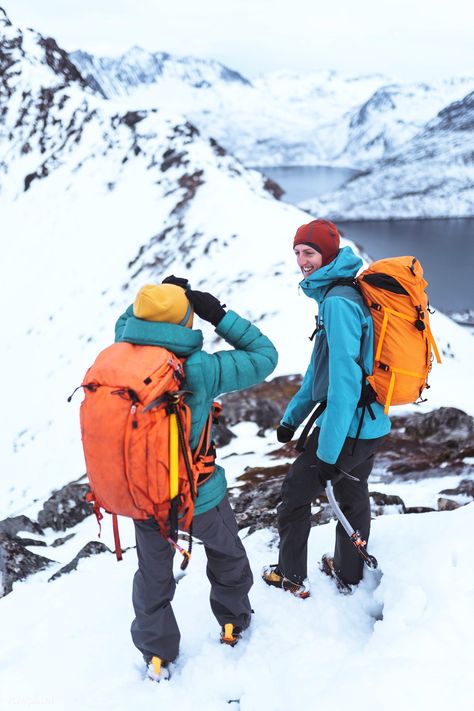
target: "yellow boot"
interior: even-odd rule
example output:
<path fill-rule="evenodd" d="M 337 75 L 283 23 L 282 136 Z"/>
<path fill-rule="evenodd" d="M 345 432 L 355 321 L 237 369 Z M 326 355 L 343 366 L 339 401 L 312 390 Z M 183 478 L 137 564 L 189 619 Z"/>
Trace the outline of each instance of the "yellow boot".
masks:
<path fill-rule="evenodd" d="M 157 656 L 153 656 L 148 663 L 147 670 L 147 674 L 148 678 L 154 681 L 159 682 L 163 680 L 168 680 L 170 676 L 168 665 L 166 661 Z"/>

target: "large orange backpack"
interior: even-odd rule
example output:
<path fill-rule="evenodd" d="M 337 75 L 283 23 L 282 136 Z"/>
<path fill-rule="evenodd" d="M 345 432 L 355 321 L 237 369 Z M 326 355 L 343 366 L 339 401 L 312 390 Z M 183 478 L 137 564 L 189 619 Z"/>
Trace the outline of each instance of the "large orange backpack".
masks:
<path fill-rule="evenodd" d="M 384 259 L 374 262 L 356 278 L 356 282 L 372 315 L 374 327 L 374 369 L 367 379 L 375 392 L 377 401 L 384 405 L 385 414 L 391 405 L 403 405 L 417 401 L 428 384 L 427 379 L 432 364 L 432 351 L 440 364 L 441 359 L 430 328 L 428 298 L 426 292 L 427 283 L 423 277 L 423 269 L 418 260 L 411 256 Z"/>
<path fill-rule="evenodd" d="M 210 444 L 210 417 L 193 456 L 189 446 L 190 411 L 183 399 L 185 392 L 181 389 L 184 378 L 183 361 L 165 348 L 118 342 L 103 350 L 86 373 L 81 386 L 85 394 L 80 413 L 82 440 L 88 478 L 92 490 L 88 497 L 100 522 L 102 509 L 113 514 L 113 519 L 117 558 L 121 558 L 116 515 L 121 515 L 141 520 L 154 516 L 164 537 L 185 553 L 177 543 L 178 528 L 189 530 L 192 520 L 198 484 L 203 483 L 213 472 L 215 455 Z"/>

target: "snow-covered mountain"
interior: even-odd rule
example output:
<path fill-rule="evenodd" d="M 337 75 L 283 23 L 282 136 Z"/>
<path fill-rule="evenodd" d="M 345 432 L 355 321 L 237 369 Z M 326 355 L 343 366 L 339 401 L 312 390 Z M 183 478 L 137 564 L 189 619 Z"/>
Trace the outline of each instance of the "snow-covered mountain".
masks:
<path fill-rule="evenodd" d="M 474 88 L 474 78 L 461 78 L 433 83 L 406 84 L 392 83 L 381 75 L 347 77 L 335 72 L 320 72 L 307 75 L 285 72 L 274 72 L 250 82 L 234 71 L 214 62 L 206 62 L 190 57 L 176 57 L 134 48 L 118 58 L 95 57 L 81 52 L 73 52 L 70 57 L 90 83 L 109 98 L 120 97 L 126 104 L 145 107 L 157 106 L 164 103 L 187 116 L 201 130 L 211 134 L 228 150 L 248 165 L 310 165 L 326 163 L 363 167 L 392 152 L 419 132 L 425 124 L 450 102 L 461 98 Z"/>
<path fill-rule="evenodd" d="M 237 72 L 213 60 L 198 59 L 193 57 L 176 57 L 164 52 L 149 52 L 136 46 L 117 58 L 100 58 L 80 50 L 70 53 L 70 59 L 78 68 L 88 83 L 105 97 L 132 95 L 138 86 L 154 84 L 158 81 L 176 80 L 197 89 L 208 88 L 221 82 L 250 85 L 249 81 Z"/>
<path fill-rule="evenodd" d="M 360 163 L 361 159 L 368 165 L 379 159 L 393 155 L 397 156 L 403 145 L 424 129 L 425 124 L 432 119 L 451 102 L 462 98 L 474 88 L 474 79 L 460 78 L 429 84 L 425 83 L 409 84 L 388 84 L 381 87 L 351 116 L 347 143 L 342 155 L 349 163 L 353 162 Z M 350 155 L 355 157 L 350 162 Z"/>
<path fill-rule="evenodd" d="M 182 117 L 160 107 L 152 110 L 128 111 L 92 92 L 71 68 L 67 55 L 52 42 L 29 30 L 23 32 L 2 19 L 1 193 L 4 238 L 0 271 L 4 304 L 12 304 L 3 317 L 8 340 L 1 355 L 10 376 L 4 386 L 10 414 L 0 434 L 8 477 L 1 482 L 5 513 L 19 509 L 24 503 L 83 473 L 83 465 L 77 428 L 77 405 L 66 406 L 64 398 L 72 391 L 98 350 L 111 342 L 114 322 L 144 282 L 158 281 L 170 272 L 187 274 L 194 286 L 214 290 L 230 307 L 258 321 L 280 349 L 279 373 L 303 371 L 312 345 L 300 336 L 312 330 L 313 305 L 296 290 L 299 279 L 289 246 L 296 227 L 309 217 L 295 207 L 278 202 L 264 187 L 259 172 L 250 171 Z M 440 376 L 435 368 L 431 405 L 456 405 L 468 411 L 473 407 L 466 381 L 471 375 L 472 338 L 448 319 L 439 314 L 433 324 L 441 348 L 450 354 Z M 18 397 L 18 383 L 23 382 L 23 373 L 28 373 L 24 396 Z M 463 387 L 456 386 L 462 376 Z"/>
<path fill-rule="evenodd" d="M 447 106 L 414 137 L 390 156 L 379 161 L 366 174 L 355 177 L 341 189 L 334 193 L 302 203 L 302 207 L 317 214 L 324 214 L 335 219 L 374 219 L 416 217 L 454 217 L 474 214 L 474 91 L 463 98 Z"/>
<path fill-rule="evenodd" d="M 312 302 L 297 293 L 298 273 L 291 254 L 291 235 L 309 215 L 276 200 L 255 171 L 249 170 L 165 102 L 151 108 L 108 100 L 90 88 L 55 42 L 32 31 L 17 29 L 0 13 L 0 198 L 3 234 L 1 249 L 3 412 L 0 440 L 2 463 L 0 518 L 21 513 L 35 518 L 52 490 L 85 474 L 77 421 L 80 397 L 67 404 L 66 400 L 99 350 L 112 342 L 114 322 L 142 285 L 171 273 L 188 276 L 194 286 L 212 290 L 233 309 L 256 320 L 279 348 L 278 374 L 304 371 L 312 344 L 303 336 L 313 330 Z M 86 542 L 97 544 L 97 524 L 91 515 L 61 537 L 49 527 L 42 533 L 20 528 L 24 549 L 54 560 L 0 601 L 0 622 L 4 641 L 0 675 L 0 706 L 25 710 L 39 704 L 67 708 L 127 710 L 136 705 L 179 704 L 181 709 L 261 708 L 277 698 L 274 709 L 315 705 L 330 711 L 350 702 L 353 711 L 379 708 L 398 709 L 408 696 L 418 708 L 443 709 L 448 703 L 463 711 L 469 687 L 469 644 L 472 639 L 472 570 L 468 532 L 474 511 L 471 504 L 456 511 L 415 516 L 386 516 L 374 522 L 373 551 L 383 563 L 383 578 L 368 576 L 353 596 L 340 598 L 314 564 L 332 542 L 334 522 L 313 529 L 310 540 L 312 598 L 302 603 L 257 583 L 261 565 L 276 559 L 275 534 L 263 529 L 245 539 L 257 582 L 251 594 L 256 613 L 252 628 L 236 650 L 218 644 L 216 626 L 208 609 L 203 547 L 196 545 L 188 575 L 179 584 L 175 605 L 183 631 L 182 651 L 170 682 L 158 686 L 143 681 L 143 666 L 129 639 L 131 575 L 136 565 L 135 552 L 128 550 L 119 566 L 107 552 L 79 562 L 78 572 L 56 576 Z M 436 313 L 432 327 L 445 359 L 442 367 L 433 367 L 429 403 L 420 409 L 451 404 L 473 413 L 473 338 L 446 317 Z M 222 453 L 231 482 L 247 466 L 268 463 L 276 446 L 274 431 L 261 438 L 254 423 L 243 422 L 231 447 Z M 134 545 L 130 520 L 120 524 L 123 545 Z M 208 348 L 222 347 L 207 328 Z M 111 546 L 111 530 L 104 524 L 104 542 Z"/>

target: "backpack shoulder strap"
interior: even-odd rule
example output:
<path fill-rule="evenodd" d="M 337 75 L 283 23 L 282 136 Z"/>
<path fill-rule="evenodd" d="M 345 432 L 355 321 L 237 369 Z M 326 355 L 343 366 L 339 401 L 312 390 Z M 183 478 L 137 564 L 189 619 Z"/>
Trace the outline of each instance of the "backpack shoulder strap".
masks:
<path fill-rule="evenodd" d="M 346 286 L 351 287 L 361 294 L 360 289 L 355 278 L 341 278 L 333 281 L 327 288 L 324 294 L 324 298 L 326 298 L 334 288 L 341 286 L 342 287 Z"/>

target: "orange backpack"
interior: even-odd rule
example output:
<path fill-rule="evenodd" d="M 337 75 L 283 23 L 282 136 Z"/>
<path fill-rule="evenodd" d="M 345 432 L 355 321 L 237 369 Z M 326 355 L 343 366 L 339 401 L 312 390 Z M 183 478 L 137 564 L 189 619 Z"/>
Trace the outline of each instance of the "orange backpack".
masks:
<path fill-rule="evenodd" d="M 181 389 L 184 378 L 183 361 L 165 348 L 118 342 L 103 350 L 86 373 L 81 386 L 85 393 L 80 412 L 82 440 L 87 472 L 92 491 L 87 497 L 94 505 L 94 511 L 100 524 L 102 508 L 112 514 L 117 558 L 121 558 L 116 514 L 142 520 L 154 516 L 164 537 L 189 558 L 189 554 L 177 545 L 178 526 L 189 531 L 193 516 L 197 487 L 211 476 L 214 470 L 215 453 L 210 442 L 211 412 L 193 457 L 189 446 L 190 410 L 183 400 L 185 392 Z"/>
<path fill-rule="evenodd" d="M 391 405 L 409 404 L 417 401 L 428 384 L 427 379 L 431 368 L 432 350 L 439 364 L 441 359 L 430 328 L 428 298 L 425 290 L 428 284 L 423 277 L 423 270 L 418 260 L 410 255 L 376 261 L 358 276 L 355 283 L 361 292 L 373 318 L 374 330 L 374 364 L 372 374 L 366 377 L 375 392 L 377 401 L 384 405 L 385 414 Z"/>

